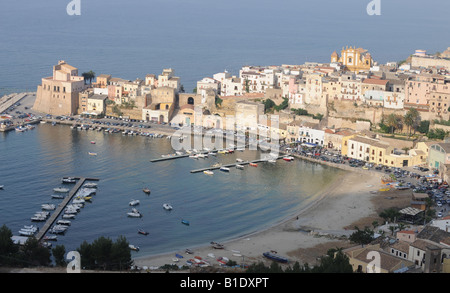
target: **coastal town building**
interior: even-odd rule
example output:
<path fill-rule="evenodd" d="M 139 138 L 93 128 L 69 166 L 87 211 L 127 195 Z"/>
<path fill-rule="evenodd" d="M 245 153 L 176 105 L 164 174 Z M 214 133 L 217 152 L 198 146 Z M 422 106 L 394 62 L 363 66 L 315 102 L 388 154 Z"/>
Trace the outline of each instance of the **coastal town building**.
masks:
<path fill-rule="evenodd" d="M 340 63 L 344 66 L 344 70 L 353 71 L 351 72 L 369 71 L 372 66 L 373 66 L 374 62 L 370 53 L 366 50 L 361 48 L 351 47 L 347 47 L 341 49 L 341 56 L 335 50 L 331 56 L 331 63 Z"/>
<path fill-rule="evenodd" d="M 37 87 L 36 99 L 33 108 L 34 111 L 55 115 L 73 115 L 77 113 L 79 105 L 79 93 L 86 88 L 84 77 L 78 75 L 78 69 L 61 60 L 57 65 L 53 66 L 53 76 L 42 78 L 42 84 Z"/>
<path fill-rule="evenodd" d="M 150 98 L 151 103 L 147 106 L 143 108 L 142 113 L 142 120 L 147 121 L 152 121 L 158 123 L 168 123 L 171 119 L 174 112 L 176 100 L 176 89 L 172 87 L 159 87 L 151 91 Z"/>
<path fill-rule="evenodd" d="M 157 87 L 167 87 L 174 88 L 177 94 L 180 90 L 181 85 L 180 83 L 180 79 L 181 78 L 174 76 L 175 72 L 175 70 L 171 68 L 167 69 L 163 69 L 162 74 L 158 75 L 158 82 Z"/>

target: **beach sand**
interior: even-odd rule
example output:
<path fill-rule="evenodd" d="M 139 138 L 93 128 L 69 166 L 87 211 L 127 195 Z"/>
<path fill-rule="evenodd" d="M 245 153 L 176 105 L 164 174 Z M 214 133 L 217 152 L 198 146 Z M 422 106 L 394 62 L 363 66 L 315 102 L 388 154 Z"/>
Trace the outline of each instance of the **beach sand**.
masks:
<path fill-rule="evenodd" d="M 301 264 L 307 263 L 313 265 L 316 259 L 327 252 L 328 248 L 343 247 L 351 246 L 348 240 L 342 240 L 341 235 L 349 235 L 353 232 L 345 227 L 352 227 L 360 220 L 370 216 L 374 217 L 376 213 L 372 199 L 378 195 L 370 192 L 380 188 L 381 184 L 379 173 L 367 171 L 346 171 L 327 186 L 302 210 L 297 215 L 263 231 L 258 232 L 224 243 L 224 249 L 215 249 L 210 246 L 206 247 L 190 248 L 194 253 L 190 254 L 180 251 L 162 255 L 134 258 L 135 266 L 153 268 L 167 264 L 172 264 L 176 253 L 184 256 L 176 265 L 186 265 L 186 260 L 199 256 L 211 264 L 218 267 L 219 263 L 215 258 L 222 256 L 235 261 L 239 264 L 247 264 L 263 262 L 269 265 L 271 261 L 263 257 L 262 253 L 269 251 L 275 251 L 280 255 L 288 258 L 291 265 L 297 261 Z M 214 254 L 214 259 L 207 254 Z"/>

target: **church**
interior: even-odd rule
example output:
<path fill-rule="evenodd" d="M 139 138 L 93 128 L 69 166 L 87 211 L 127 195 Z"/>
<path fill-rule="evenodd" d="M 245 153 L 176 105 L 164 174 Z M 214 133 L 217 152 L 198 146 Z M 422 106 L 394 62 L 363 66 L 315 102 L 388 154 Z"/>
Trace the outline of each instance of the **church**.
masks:
<path fill-rule="evenodd" d="M 345 68 L 345 70 L 350 71 L 357 73 L 361 71 L 368 71 L 373 65 L 373 60 L 369 52 L 365 49 L 359 48 L 345 47 L 347 48 L 342 48 L 341 57 L 335 50 L 331 56 L 331 63 L 341 63 Z"/>

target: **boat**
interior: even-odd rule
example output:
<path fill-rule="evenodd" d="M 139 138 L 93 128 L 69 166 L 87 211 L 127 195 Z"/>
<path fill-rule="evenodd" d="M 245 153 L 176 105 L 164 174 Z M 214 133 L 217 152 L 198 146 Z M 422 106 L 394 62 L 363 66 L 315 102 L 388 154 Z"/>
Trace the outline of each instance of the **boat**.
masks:
<path fill-rule="evenodd" d="M 53 204 L 42 204 L 41 207 L 43 210 L 55 210 L 56 206 Z"/>
<path fill-rule="evenodd" d="M 84 183 L 83 187 L 88 188 L 97 188 L 97 184 L 95 183 L 90 182 L 85 184 Z"/>
<path fill-rule="evenodd" d="M 288 259 L 284 257 L 280 256 L 275 253 L 271 252 L 266 252 L 262 254 L 264 255 L 263 256 L 269 259 L 279 262 L 284 263 L 288 263 Z"/>
<path fill-rule="evenodd" d="M 139 211 L 134 208 L 133 207 L 132 211 L 127 213 L 128 216 L 131 217 L 139 218 L 143 216 L 142 215 Z"/>
<path fill-rule="evenodd" d="M 166 203 L 164 203 L 163 206 L 164 209 L 168 210 L 172 210 L 172 206 L 170 204 Z"/>
<path fill-rule="evenodd" d="M 176 257 L 180 259 L 181 258 L 183 258 L 183 256 L 179 254 L 175 254 Z"/>
<path fill-rule="evenodd" d="M 236 167 L 236 169 L 244 169 L 244 166 L 239 164 L 237 164 Z"/>
<path fill-rule="evenodd" d="M 384 184 L 386 184 L 394 182 L 394 180 L 392 178 L 383 176 L 381 179 L 381 183 Z"/>
<path fill-rule="evenodd" d="M 133 200 L 129 202 L 130 207 L 131 206 L 135 206 L 140 204 L 140 201 L 138 200 L 134 200 L 133 198 Z"/>
<path fill-rule="evenodd" d="M 236 162 L 243 162 L 243 160 L 239 158 L 238 159 L 237 157 Z"/>
<path fill-rule="evenodd" d="M 43 240 L 50 241 L 57 241 L 57 236 L 55 235 L 49 236 L 51 235 L 47 235 L 43 237 Z"/>
<path fill-rule="evenodd" d="M 249 165 L 253 167 L 257 167 L 259 165 L 256 163 L 249 163 Z"/>
<path fill-rule="evenodd" d="M 65 225 L 69 226 L 71 225 L 71 221 L 67 220 L 59 220 L 58 219 L 57 224 L 61 225 Z"/>
<path fill-rule="evenodd" d="M 92 144 L 96 144 L 96 142 L 94 141 L 89 142 Z"/>
<path fill-rule="evenodd" d="M 213 175 L 214 173 L 214 172 L 210 170 L 207 170 L 203 171 L 203 173 L 209 175 Z"/>
<path fill-rule="evenodd" d="M 150 233 L 142 229 L 138 229 L 138 234 L 147 235 Z"/>
<path fill-rule="evenodd" d="M 4 187 L 4 185 L 0 185 L 0 189 L 3 189 Z"/>
<path fill-rule="evenodd" d="M 91 152 L 88 153 L 88 154 L 93 156 L 97 156 L 97 153 Z"/>
<path fill-rule="evenodd" d="M 41 216 L 33 216 L 32 218 L 31 216 L 31 221 L 36 222 L 41 222 L 46 221 L 47 217 Z"/>
<path fill-rule="evenodd" d="M 225 167 L 220 167 L 220 171 L 227 172 L 231 171 L 230 170 L 229 168 Z"/>
<path fill-rule="evenodd" d="M 295 158 L 291 156 L 290 156 L 283 157 L 283 160 L 288 161 L 293 161 L 294 159 Z"/>
<path fill-rule="evenodd" d="M 221 257 L 217 258 L 217 261 L 223 264 L 225 264 L 230 260 L 228 258 L 224 257 Z"/>
<path fill-rule="evenodd" d="M 177 258 L 172 258 L 172 261 L 175 262 L 179 262 L 179 259 Z"/>
<path fill-rule="evenodd" d="M 143 188 L 143 192 L 147 194 L 150 194 L 151 192 L 149 188 Z"/>
<path fill-rule="evenodd" d="M 69 189 L 67 188 L 62 188 L 58 187 L 60 188 L 54 188 L 53 191 L 55 192 L 64 193 L 69 192 Z"/>
<path fill-rule="evenodd" d="M 131 244 L 129 244 L 129 248 L 132 250 L 137 251 L 139 251 L 139 247 Z"/>
<path fill-rule="evenodd" d="M 66 177 L 68 178 L 63 178 L 62 181 L 62 183 L 76 183 L 76 179 L 72 177 Z"/>
<path fill-rule="evenodd" d="M 183 224 L 189 226 L 190 224 L 190 222 L 186 220 L 182 219 L 181 222 Z"/>
<path fill-rule="evenodd" d="M 64 219 L 74 219 L 75 217 L 75 215 L 73 214 L 65 214 L 61 217 Z"/>
<path fill-rule="evenodd" d="M 193 254 L 193 251 L 189 250 L 191 249 L 187 249 L 186 248 L 185 253 L 189 254 Z"/>
<path fill-rule="evenodd" d="M 72 202 L 74 204 L 84 204 L 85 202 L 85 200 L 80 197 L 75 198 Z"/>
<path fill-rule="evenodd" d="M 212 247 L 215 249 L 224 249 L 224 248 L 223 244 L 222 244 L 215 242 L 211 242 Z"/>
<path fill-rule="evenodd" d="M 276 159 L 269 159 L 268 162 L 271 163 L 276 163 Z"/>
<path fill-rule="evenodd" d="M 62 199 L 66 196 L 59 194 L 54 194 L 50 196 L 54 199 Z"/>
<path fill-rule="evenodd" d="M 15 129 L 15 131 L 19 132 L 23 132 L 27 130 L 27 128 L 22 126 L 17 126 Z"/>

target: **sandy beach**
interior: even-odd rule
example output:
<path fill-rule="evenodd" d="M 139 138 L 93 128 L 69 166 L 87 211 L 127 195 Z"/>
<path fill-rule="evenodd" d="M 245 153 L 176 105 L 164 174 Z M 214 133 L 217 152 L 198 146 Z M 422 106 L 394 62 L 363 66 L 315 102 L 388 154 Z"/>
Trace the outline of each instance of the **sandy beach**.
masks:
<path fill-rule="evenodd" d="M 312 265 L 316 258 L 326 253 L 328 248 L 350 246 L 347 240 L 338 240 L 341 235 L 349 235 L 353 232 L 344 227 L 352 226 L 360 220 L 368 216 L 375 215 L 375 209 L 371 199 L 377 195 L 369 191 L 378 190 L 381 185 L 379 174 L 368 172 L 348 171 L 339 176 L 318 194 L 314 198 L 308 205 L 295 216 L 280 223 L 266 230 L 252 234 L 224 243 L 224 249 L 215 249 L 211 246 L 194 248 L 188 247 L 195 253 L 187 255 L 183 250 L 163 255 L 135 258 L 135 266 L 153 268 L 167 264 L 172 264 L 176 252 L 184 257 L 176 264 L 181 265 L 186 264 L 186 260 L 198 256 L 215 266 L 220 264 L 215 258 L 224 257 L 235 261 L 239 264 L 249 264 L 262 261 L 268 265 L 272 262 L 262 256 L 262 253 L 272 250 L 289 259 L 291 265 L 297 261 L 301 264 L 307 263 Z M 208 254 L 215 254 L 213 258 Z"/>

